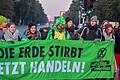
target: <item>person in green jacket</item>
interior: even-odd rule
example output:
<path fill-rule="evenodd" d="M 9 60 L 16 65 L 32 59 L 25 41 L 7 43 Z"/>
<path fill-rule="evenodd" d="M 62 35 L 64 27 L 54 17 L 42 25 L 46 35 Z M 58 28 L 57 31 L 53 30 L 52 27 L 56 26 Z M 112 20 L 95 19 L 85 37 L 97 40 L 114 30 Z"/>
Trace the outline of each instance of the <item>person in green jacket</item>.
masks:
<path fill-rule="evenodd" d="M 47 36 L 46 40 L 56 39 L 61 40 L 70 40 L 71 39 L 70 36 L 69 32 L 65 30 L 65 28 L 66 22 L 64 17 L 60 17 L 56 19 L 56 22 L 53 28 L 53 29 L 50 30 Z"/>

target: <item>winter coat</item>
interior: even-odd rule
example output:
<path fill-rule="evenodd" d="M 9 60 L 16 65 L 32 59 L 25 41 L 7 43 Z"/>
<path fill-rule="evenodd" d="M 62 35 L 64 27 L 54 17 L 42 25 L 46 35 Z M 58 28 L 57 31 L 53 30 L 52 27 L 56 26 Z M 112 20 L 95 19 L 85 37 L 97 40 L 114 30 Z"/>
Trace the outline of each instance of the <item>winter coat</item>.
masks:
<path fill-rule="evenodd" d="M 48 32 L 49 32 L 50 28 L 46 28 L 46 30 L 48 30 L 46 33 L 44 30 L 44 28 L 39 30 L 41 34 L 41 40 L 45 40 L 47 38 Z"/>
<path fill-rule="evenodd" d="M 86 24 L 81 28 L 80 32 L 81 30 L 80 37 L 84 40 L 96 40 L 97 39 L 102 40 L 102 33 L 103 35 L 102 30 L 98 25 L 92 26 L 90 24 Z"/>
<path fill-rule="evenodd" d="M 18 30 L 16 29 L 14 33 L 11 33 L 8 29 L 4 32 L 3 36 L 3 40 L 8 41 L 20 41 L 20 35 Z"/>
<path fill-rule="evenodd" d="M 66 31 L 68 31 L 70 35 L 72 41 L 73 40 L 78 40 L 79 38 L 75 30 L 77 30 L 79 28 L 72 26 L 70 28 L 66 28 Z"/>
<path fill-rule="evenodd" d="M 120 27 L 119 29 L 115 31 L 115 53 L 119 53 L 120 55 Z"/>
<path fill-rule="evenodd" d="M 4 32 L 3 30 L 0 30 L 0 40 L 2 40 Z"/>
<path fill-rule="evenodd" d="M 37 30 L 34 34 L 32 33 L 28 30 L 27 30 L 24 35 L 30 40 L 40 40 L 41 38 L 40 34 Z"/>
<path fill-rule="evenodd" d="M 115 36 L 113 34 L 107 35 L 107 34 L 104 30 L 103 32 L 103 36 L 105 41 L 113 40 L 114 41 L 115 40 Z"/>

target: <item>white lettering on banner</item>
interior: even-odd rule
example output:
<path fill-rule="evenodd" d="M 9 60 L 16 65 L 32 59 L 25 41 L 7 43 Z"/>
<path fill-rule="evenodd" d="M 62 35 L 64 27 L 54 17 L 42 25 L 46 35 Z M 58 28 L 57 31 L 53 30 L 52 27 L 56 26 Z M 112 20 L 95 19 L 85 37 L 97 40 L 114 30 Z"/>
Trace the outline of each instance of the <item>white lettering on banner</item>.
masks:
<path fill-rule="evenodd" d="M 30 67 L 30 73 L 36 73 L 37 71 L 37 66 L 38 62 L 31 62 Z"/>
<path fill-rule="evenodd" d="M 25 70 L 24 72 L 24 68 L 26 64 L 26 62 L 20 62 L 21 68 L 21 74 L 24 74 Z"/>
<path fill-rule="evenodd" d="M 14 65 L 13 72 L 12 70 L 12 74 L 19 74 L 18 70 L 17 72 L 16 69 L 17 71 L 18 62 L 13 62 L 12 65 Z"/>
<path fill-rule="evenodd" d="M 46 72 L 53 72 L 54 68 L 54 61 L 52 61 L 52 65 L 50 61 L 46 62 L 49 64 L 46 64 Z"/>
<path fill-rule="evenodd" d="M 61 69 L 61 62 L 60 61 L 56 61 L 55 66 L 55 72 L 59 72 Z"/>
<path fill-rule="evenodd" d="M 25 71 L 24 68 L 26 64 L 26 62 L 3 62 L 5 63 L 1 62 L 0 63 L 0 75 L 5 75 L 3 74 L 7 75 L 11 75 L 10 74 L 14 75 L 22 73 L 20 74 L 24 74 Z M 19 66 L 19 70 L 18 68 Z"/>
<path fill-rule="evenodd" d="M 85 63 L 86 62 L 82 62 L 82 68 L 81 73 L 84 73 Z"/>
<path fill-rule="evenodd" d="M 30 66 L 31 70 L 30 68 L 30 73 L 34 73 L 31 71 L 34 71 L 34 68 L 36 73 L 37 73 L 44 72 L 74 72 L 79 73 L 82 71 L 80 71 L 82 68 L 82 66 L 85 66 L 85 61 L 83 65 L 82 62 L 77 62 L 63 61 L 46 61 L 48 62 L 41 61 L 40 63 L 34 64 L 37 62 L 32 62 L 30 63 L 31 67 Z M 37 72 L 36 72 L 36 68 L 37 68 Z M 84 68 L 83 71 L 82 72 L 84 72 Z"/>
<path fill-rule="evenodd" d="M 10 62 L 5 62 L 6 68 L 6 74 L 9 75 L 9 68 Z"/>
<path fill-rule="evenodd" d="M 73 62 L 73 65 L 72 72 L 78 72 L 80 71 L 80 62 L 78 62 L 78 64 L 75 62 Z M 76 68 L 76 71 L 75 70 Z"/>
<path fill-rule="evenodd" d="M 70 61 L 68 61 L 67 72 L 71 72 L 70 65 Z"/>
<path fill-rule="evenodd" d="M 38 72 L 40 73 L 41 72 L 45 72 L 44 66 L 44 64 L 45 66 L 44 61 L 41 61 L 38 67 Z"/>
<path fill-rule="evenodd" d="M 3 66 L 2 68 L 3 64 L 4 63 L 0 63 L 0 74 L 4 74 L 3 71 Z"/>
<path fill-rule="evenodd" d="M 67 67 L 66 63 L 68 62 L 64 61 L 62 63 L 62 72 L 66 72 L 66 65 Z"/>
<path fill-rule="evenodd" d="M 54 72 L 58 72 L 56 73 L 60 72 L 63 73 L 61 72 L 65 73 L 63 72 L 80 73 L 84 73 L 85 71 L 84 72 L 85 68 L 85 62 L 75 62 L 65 61 L 61 61 L 55 60 L 57 61 L 52 60 L 54 61 L 45 61 L 47 62 L 43 61 L 37 62 L 38 61 L 32 62 L 27 62 L 29 63 L 25 62 L 0 62 L 0 75 L 14 75 L 21 74 L 25 74 L 25 72 L 28 72 L 32 74 L 33 73 L 40 73 L 44 72 L 42 73 L 48 72 L 46 73 L 50 72 L 52 73 Z M 27 67 L 26 65 L 27 63 Z"/>

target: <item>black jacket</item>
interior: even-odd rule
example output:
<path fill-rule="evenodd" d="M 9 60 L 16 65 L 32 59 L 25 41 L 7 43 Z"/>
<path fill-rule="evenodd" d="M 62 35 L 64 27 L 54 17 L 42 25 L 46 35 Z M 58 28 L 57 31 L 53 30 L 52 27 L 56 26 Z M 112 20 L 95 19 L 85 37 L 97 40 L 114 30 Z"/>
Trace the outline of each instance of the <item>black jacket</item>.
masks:
<path fill-rule="evenodd" d="M 102 40 L 102 30 L 99 25 L 91 26 L 91 24 L 85 24 L 82 29 L 81 32 L 82 30 L 81 34 L 81 38 L 83 38 L 85 40 L 93 40 L 97 39 Z"/>
<path fill-rule="evenodd" d="M 50 29 L 50 28 L 43 28 L 39 30 L 41 34 L 41 40 L 45 40 L 47 36 Z M 47 29 L 49 31 L 45 32 L 44 32 L 44 29 Z"/>
<path fill-rule="evenodd" d="M 115 30 L 115 53 L 119 53 L 120 55 L 120 30 L 119 28 L 116 32 Z"/>

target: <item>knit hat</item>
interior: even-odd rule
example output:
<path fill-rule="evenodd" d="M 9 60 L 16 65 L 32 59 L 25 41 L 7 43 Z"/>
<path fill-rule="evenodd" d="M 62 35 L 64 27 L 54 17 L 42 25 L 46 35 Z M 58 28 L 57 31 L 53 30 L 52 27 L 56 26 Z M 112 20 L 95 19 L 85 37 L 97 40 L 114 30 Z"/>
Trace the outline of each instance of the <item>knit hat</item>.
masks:
<path fill-rule="evenodd" d="M 98 21 L 97 16 L 92 16 L 90 20 L 94 20 L 97 21 L 97 19 Z"/>
<path fill-rule="evenodd" d="M 67 23 L 72 20 L 71 18 L 67 17 L 66 19 L 66 23 Z"/>
<path fill-rule="evenodd" d="M 65 18 L 64 17 L 60 17 L 56 19 L 55 27 L 59 24 L 66 24 Z"/>
<path fill-rule="evenodd" d="M 7 21 L 6 17 L 2 16 L 0 16 L 0 24 L 4 23 L 8 22 Z"/>

